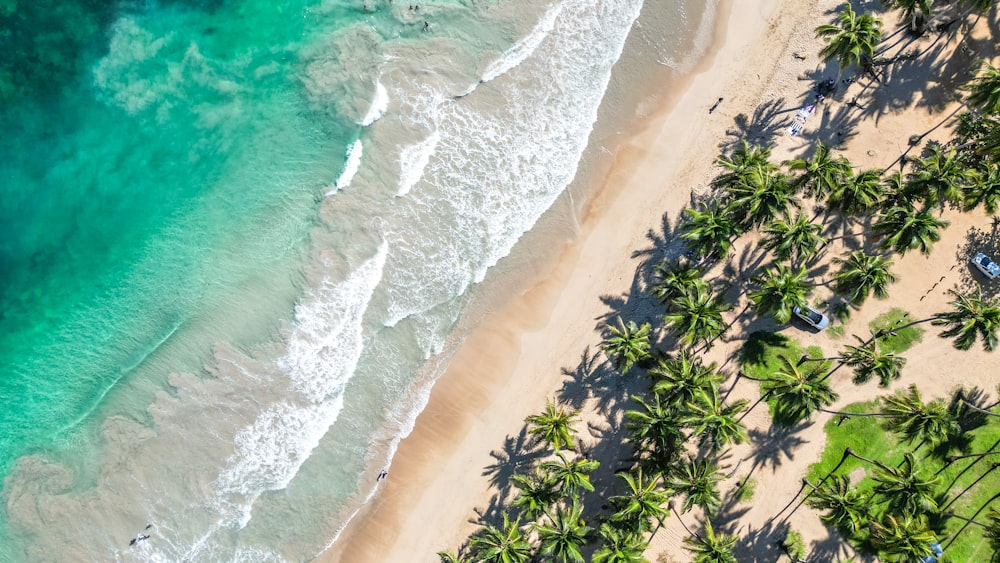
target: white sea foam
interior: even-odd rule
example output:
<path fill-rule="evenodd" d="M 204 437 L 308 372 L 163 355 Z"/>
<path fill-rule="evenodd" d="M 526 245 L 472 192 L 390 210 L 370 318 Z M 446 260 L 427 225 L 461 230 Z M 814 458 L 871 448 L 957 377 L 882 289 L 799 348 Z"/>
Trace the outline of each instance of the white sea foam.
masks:
<path fill-rule="evenodd" d="M 527 36 L 516 42 L 513 46 L 503 53 L 500 58 L 492 62 L 483 73 L 482 82 L 489 82 L 506 73 L 532 55 L 545 38 L 551 33 L 558 17 L 563 9 L 563 3 L 557 3 L 550 8 Z"/>
<path fill-rule="evenodd" d="M 440 138 L 422 173 L 420 200 L 398 210 L 390 228 L 394 251 L 387 266 L 391 299 L 384 323 L 391 327 L 408 317 L 421 314 L 455 300 L 502 258 L 572 181 L 610 77 L 612 66 L 620 55 L 627 32 L 642 6 L 639 0 L 612 3 L 592 0 L 583 2 L 567 2 L 549 10 L 538 25 L 487 75 L 498 77 L 458 101 L 426 95 L 419 75 L 391 92 L 403 107 L 414 108 L 407 116 L 418 127 L 438 131 Z M 502 97 L 505 104 L 484 103 L 479 95 Z"/>
<path fill-rule="evenodd" d="M 220 511 L 223 525 L 244 527 L 250 519 L 252 504 L 265 491 L 285 488 L 343 409 L 343 391 L 354 372 L 364 346 L 362 319 L 375 288 L 381 280 L 387 254 L 387 245 L 383 242 L 376 255 L 341 281 L 326 280 L 306 295 L 296 308 L 295 325 L 289 337 L 286 353 L 276 362 L 278 370 L 287 376 L 290 389 L 287 398 L 264 409 L 253 423 L 235 435 L 235 451 L 214 483 L 216 494 L 215 509 Z"/>
<path fill-rule="evenodd" d="M 405 147 L 400 151 L 400 183 L 396 196 L 405 196 L 420 179 L 431 156 L 434 152 L 440 139 L 440 134 L 435 130 L 428 138 L 413 145 Z"/>
<path fill-rule="evenodd" d="M 327 197 L 333 195 L 349 186 L 360 168 L 363 154 L 363 146 L 361 140 L 357 139 L 348 148 L 346 154 L 346 161 L 342 171 L 336 182 L 334 187 L 325 193 Z"/>
<path fill-rule="evenodd" d="M 386 89 L 380 81 L 376 81 L 376 94 L 368 111 L 360 125 L 367 127 L 382 117 L 388 109 L 389 98 Z"/>

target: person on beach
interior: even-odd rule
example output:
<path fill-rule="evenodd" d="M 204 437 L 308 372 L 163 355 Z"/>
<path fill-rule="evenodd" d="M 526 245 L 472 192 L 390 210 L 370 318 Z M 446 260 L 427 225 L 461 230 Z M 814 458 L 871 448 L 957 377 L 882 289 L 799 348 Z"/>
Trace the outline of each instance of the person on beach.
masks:
<path fill-rule="evenodd" d="M 710 114 L 713 113 L 722 102 L 724 98 L 722 97 L 721 97 L 710 107 L 709 112 Z"/>
<path fill-rule="evenodd" d="M 377 482 L 382 480 L 386 478 L 388 474 L 387 470 L 383 469 L 384 470 L 381 470 L 377 477 Z"/>

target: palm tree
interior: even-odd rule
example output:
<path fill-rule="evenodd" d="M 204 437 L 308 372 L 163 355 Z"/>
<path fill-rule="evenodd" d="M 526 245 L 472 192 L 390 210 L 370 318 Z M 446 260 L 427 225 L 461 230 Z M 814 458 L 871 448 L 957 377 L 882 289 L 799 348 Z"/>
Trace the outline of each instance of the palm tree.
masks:
<path fill-rule="evenodd" d="M 876 207 L 880 202 L 885 193 L 885 188 L 881 181 L 882 170 L 871 169 L 855 174 L 851 173 L 845 176 L 844 180 L 832 190 L 827 200 L 830 207 L 839 211 L 848 216 L 860 215 Z"/>
<path fill-rule="evenodd" d="M 716 364 L 704 365 L 699 357 L 688 350 L 683 349 L 675 356 L 661 359 L 656 366 L 650 369 L 649 373 L 654 382 L 653 389 L 657 394 L 661 395 L 672 405 L 683 405 L 695 401 L 700 394 L 711 389 L 717 389 L 723 378 L 716 370 Z"/>
<path fill-rule="evenodd" d="M 648 542 L 640 535 L 624 532 L 605 523 L 600 526 L 599 533 L 604 543 L 593 555 L 592 563 L 650 563 L 643 555 L 648 546 Z"/>
<path fill-rule="evenodd" d="M 845 157 L 832 157 L 830 146 L 818 141 L 815 153 L 811 159 L 802 158 L 789 160 L 784 163 L 789 170 L 803 172 L 791 182 L 796 189 L 804 189 L 808 195 L 822 201 L 851 171 L 850 163 Z"/>
<path fill-rule="evenodd" d="M 543 514 L 556 502 L 562 498 L 559 481 L 546 473 L 536 470 L 532 476 L 516 474 L 511 477 L 511 481 L 520 491 L 517 497 L 511 502 L 511 506 L 520 510 L 521 515 L 530 520 L 535 520 Z"/>
<path fill-rule="evenodd" d="M 960 203 L 963 199 L 963 190 L 974 183 L 975 173 L 964 164 L 955 150 L 944 151 L 940 145 L 932 144 L 926 148 L 927 157 L 915 160 L 913 171 L 907 177 L 904 193 L 912 201 L 918 199 L 924 202 L 925 207 L 938 207 L 942 209 L 949 202 Z"/>
<path fill-rule="evenodd" d="M 882 0 L 882 4 L 888 9 L 901 9 L 901 21 L 908 21 L 910 31 L 916 33 L 922 32 L 923 27 L 932 16 L 932 8 L 933 0 Z"/>
<path fill-rule="evenodd" d="M 458 555 L 454 553 L 446 551 L 438 551 L 437 554 L 440 560 L 440 563 L 465 563 L 466 558 Z"/>
<path fill-rule="evenodd" d="M 694 563 L 738 563 L 732 552 L 733 548 L 737 541 L 737 537 L 724 534 L 716 534 L 710 521 L 706 520 L 705 526 L 702 535 L 698 535 L 684 539 L 685 548 L 694 554 Z"/>
<path fill-rule="evenodd" d="M 506 512 L 503 515 L 503 525 L 499 528 L 488 526 L 484 527 L 470 539 L 470 548 L 477 560 L 486 563 L 524 563 L 531 557 L 532 547 L 523 534 L 518 518 L 511 522 Z"/>
<path fill-rule="evenodd" d="M 662 527 L 662 522 L 669 512 L 664 506 L 669 499 L 669 495 L 658 487 L 658 482 L 661 476 L 645 477 L 640 467 L 634 474 L 623 472 L 617 474 L 626 484 L 628 491 L 623 495 L 612 496 L 608 500 L 608 504 L 616 511 L 611 517 L 612 522 L 623 527 L 633 533 L 640 534 L 652 530 L 652 524 L 655 519 Z"/>
<path fill-rule="evenodd" d="M 919 441 L 929 443 L 935 447 L 952 439 L 962 433 L 958 422 L 944 400 L 937 400 L 924 404 L 917 387 L 911 384 L 906 391 L 883 397 L 884 405 L 880 411 L 888 417 L 883 424 L 887 429 L 900 435 L 908 442 Z"/>
<path fill-rule="evenodd" d="M 713 294 L 710 290 L 701 288 L 693 288 L 673 302 L 673 310 L 664 317 L 672 333 L 676 335 L 683 344 L 692 346 L 699 342 L 707 342 L 723 334 L 728 327 L 723 320 L 722 313 L 731 309 L 721 296 Z"/>
<path fill-rule="evenodd" d="M 982 113 L 986 115 L 994 115 L 1000 112 L 1000 70 L 984 60 L 981 64 L 980 72 L 966 87 L 970 92 L 968 99 L 969 105 L 980 106 Z"/>
<path fill-rule="evenodd" d="M 680 237 L 688 242 L 687 248 L 697 256 L 706 257 L 718 256 L 727 253 L 731 247 L 733 239 L 742 233 L 741 226 L 732 213 L 714 202 L 705 206 L 700 210 L 692 208 L 687 208 L 683 210 L 684 220 L 680 226 Z"/>
<path fill-rule="evenodd" d="M 744 228 L 752 228 L 768 222 L 774 218 L 787 216 L 791 207 L 799 208 L 799 203 L 794 194 L 794 189 L 789 185 L 787 177 L 777 170 L 758 167 L 749 171 L 743 179 L 729 189 L 732 200 L 726 207 L 737 216 Z"/>
<path fill-rule="evenodd" d="M 626 325 L 619 316 L 618 322 L 619 328 L 609 324 L 606 327 L 610 335 L 601 345 L 604 352 L 613 363 L 618 372 L 624 374 L 628 372 L 634 364 L 643 362 L 651 358 L 650 332 L 651 328 L 650 323 L 637 324 L 630 320 Z"/>
<path fill-rule="evenodd" d="M 660 395 L 654 395 L 651 403 L 638 396 L 633 396 L 633 400 L 637 402 L 642 409 L 630 409 L 625 412 L 626 426 L 630 432 L 630 436 L 635 442 L 638 450 L 648 452 L 657 460 L 665 464 L 672 460 L 677 454 L 680 446 L 683 442 L 685 437 L 681 431 L 681 424 L 677 416 L 670 408 L 662 405 Z"/>
<path fill-rule="evenodd" d="M 716 160 L 716 165 L 727 171 L 715 178 L 712 183 L 713 187 L 729 190 L 730 188 L 743 182 L 752 171 L 757 169 L 772 170 L 776 168 L 769 160 L 771 149 L 765 146 L 752 144 L 742 139 L 740 145 L 736 147 L 730 156 L 720 155 Z"/>
<path fill-rule="evenodd" d="M 690 459 L 676 470 L 669 480 L 668 486 L 677 493 L 685 495 L 682 512 L 687 512 L 694 506 L 699 506 L 709 515 L 714 515 L 721 504 L 721 496 L 717 484 L 724 478 L 719 472 L 715 461 L 708 459 Z"/>
<path fill-rule="evenodd" d="M 811 415 L 811 413 L 836 401 L 838 395 L 826 381 L 823 364 L 814 365 L 802 370 L 785 356 L 781 356 L 782 368 L 771 374 L 762 386 L 774 400 L 774 422 L 784 426 L 792 426 Z"/>
<path fill-rule="evenodd" d="M 563 405 L 558 405 L 551 400 L 547 400 L 546 410 L 538 415 L 527 416 L 526 421 L 531 427 L 529 432 L 537 436 L 542 440 L 550 444 L 557 452 L 565 446 L 571 449 L 575 447 L 573 436 L 575 432 L 573 425 L 579 421 L 579 412 L 574 410 L 567 410 Z"/>
<path fill-rule="evenodd" d="M 900 563 L 907 563 L 920 561 L 925 557 L 934 553 L 931 546 L 939 541 L 936 535 L 927 527 L 927 518 L 921 515 L 904 514 L 898 517 L 886 512 L 880 521 L 872 521 L 869 527 L 872 545 L 878 550 L 880 559 L 887 562 Z"/>
<path fill-rule="evenodd" d="M 845 258 L 835 258 L 834 262 L 841 265 L 840 271 L 834 277 L 836 291 L 840 294 L 847 296 L 849 301 L 856 305 L 861 305 L 870 295 L 874 295 L 877 299 L 883 299 L 888 296 L 888 285 L 895 282 L 895 275 L 889 270 L 893 263 L 888 257 L 867 254 L 861 250 L 848 253 Z"/>
<path fill-rule="evenodd" d="M 812 487 L 812 494 L 806 501 L 809 506 L 815 509 L 829 511 L 821 516 L 821 520 L 826 524 L 846 530 L 852 535 L 858 534 L 868 523 L 870 511 L 872 506 L 872 499 L 869 493 L 864 492 L 857 488 L 851 487 L 849 477 L 842 475 L 834 475 L 824 484 L 818 487 Z"/>
<path fill-rule="evenodd" d="M 976 181 L 965 188 L 963 210 L 968 211 L 982 204 L 987 213 L 995 215 L 1000 206 L 1000 167 L 995 163 L 988 163 L 986 169 L 979 174 Z"/>
<path fill-rule="evenodd" d="M 589 474 L 599 467 L 600 462 L 581 458 L 570 460 L 561 452 L 557 452 L 558 461 L 550 460 L 541 464 L 542 469 L 560 484 L 560 492 L 565 496 L 574 497 L 581 489 L 593 492 L 594 488 L 590 481 Z"/>
<path fill-rule="evenodd" d="M 658 280 L 650 287 L 649 293 L 660 303 L 665 304 L 682 295 L 692 286 L 701 283 L 705 283 L 701 278 L 703 272 L 699 269 L 690 265 L 674 262 L 668 265 L 662 263 L 653 267 Z"/>
<path fill-rule="evenodd" d="M 940 240 L 940 230 L 947 226 L 949 222 L 934 217 L 928 209 L 917 210 L 904 206 L 896 206 L 884 212 L 875 223 L 873 227 L 874 232 L 883 238 L 880 247 L 892 249 L 901 255 L 912 249 L 918 249 L 924 254 L 929 254 L 933 243 Z"/>
<path fill-rule="evenodd" d="M 956 298 L 949 303 L 955 308 L 951 311 L 937 314 L 931 324 L 949 327 L 940 336 L 948 338 L 956 337 L 954 344 L 955 348 L 968 351 L 978 338 L 982 340 L 983 348 L 987 351 L 991 351 L 996 347 L 998 339 L 997 332 L 1000 327 L 1000 303 L 996 298 L 985 299 L 980 288 L 975 295 L 963 295 L 951 289 L 950 293 Z"/>
<path fill-rule="evenodd" d="M 788 323 L 791 319 L 793 307 L 807 307 L 807 296 L 811 291 L 811 286 L 806 280 L 808 274 L 804 266 L 795 271 L 785 264 L 779 264 L 760 275 L 755 277 L 753 281 L 762 286 L 757 290 L 751 292 L 748 296 L 754 307 L 755 312 L 759 315 L 772 314 L 779 324 Z"/>
<path fill-rule="evenodd" d="M 745 426 L 739 421 L 738 415 L 745 410 L 748 401 L 740 400 L 727 406 L 723 404 L 717 388 L 711 388 L 700 394 L 696 401 L 687 403 L 688 414 L 682 418 L 683 423 L 692 429 L 692 435 L 698 436 L 700 445 L 709 447 L 712 455 L 716 454 L 724 447 L 730 444 L 742 444 L 747 438 Z"/>
<path fill-rule="evenodd" d="M 906 364 L 906 359 L 895 354 L 883 352 L 877 338 L 872 338 L 865 341 L 855 335 L 859 346 L 847 345 L 842 353 L 841 362 L 853 368 L 855 373 L 853 382 L 858 385 L 866 383 L 874 377 L 878 378 L 880 387 L 887 387 L 891 382 L 900 377 L 902 367 Z"/>
<path fill-rule="evenodd" d="M 557 561 L 561 563 L 585 563 L 580 549 L 588 542 L 592 529 L 584 524 L 581 517 L 582 508 L 575 497 L 568 508 L 559 507 L 553 512 L 547 513 L 549 524 L 534 524 L 540 542 L 539 553 L 549 561 Z"/>
<path fill-rule="evenodd" d="M 820 56 L 825 60 L 836 59 L 842 69 L 854 64 L 868 69 L 875 52 L 876 46 L 881 40 L 881 20 L 869 14 L 856 15 L 849 3 L 845 3 L 837 19 L 837 24 L 826 24 L 816 28 L 817 37 L 821 37 L 827 39 L 827 44 L 820 52 Z"/>
<path fill-rule="evenodd" d="M 821 225 L 815 224 L 802 214 L 798 214 L 792 222 L 781 219 L 773 221 L 764 228 L 762 246 L 767 249 L 772 251 L 779 260 L 786 260 L 794 264 L 798 264 L 814 256 L 821 245 L 825 244 L 826 240 L 819 234 L 822 229 Z"/>
<path fill-rule="evenodd" d="M 875 484 L 873 491 L 876 495 L 880 495 L 886 500 L 888 513 L 915 515 L 934 511 L 938 509 L 936 488 L 940 480 L 939 476 L 923 477 L 916 465 L 912 453 L 905 453 L 902 465 L 898 467 L 888 467 L 883 464 L 879 464 L 873 477 Z"/>

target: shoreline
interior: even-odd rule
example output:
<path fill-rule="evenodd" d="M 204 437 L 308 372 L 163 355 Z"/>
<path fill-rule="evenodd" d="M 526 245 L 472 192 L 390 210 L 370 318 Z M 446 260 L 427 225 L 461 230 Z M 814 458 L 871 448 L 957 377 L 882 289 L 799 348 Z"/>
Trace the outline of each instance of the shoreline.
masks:
<path fill-rule="evenodd" d="M 479 469 L 497 462 L 489 453 L 522 425 L 524 417 L 537 411 L 562 383 L 566 359 L 577 361 L 584 346 L 581 336 L 596 344 L 599 336 L 594 321 L 605 308 L 597 297 L 623 285 L 625 273 L 632 274 L 630 252 L 642 246 L 648 229 L 659 226 L 663 213 L 679 210 L 686 204 L 692 184 L 667 192 L 660 187 L 665 165 L 673 177 L 690 174 L 688 159 L 701 159 L 707 173 L 717 151 L 714 142 L 721 137 L 738 103 L 723 104 L 711 115 L 707 108 L 751 71 L 733 75 L 741 56 L 766 30 L 767 18 L 781 6 L 777 0 L 756 0 L 754 9 L 743 8 L 738 19 L 730 1 L 719 4 L 712 35 L 699 62 L 687 73 L 675 78 L 676 82 L 645 119 L 633 117 L 637 128 L 623 133 L 603 175 L 595 183 L 599 185 L 579 215 L 579 232 L 555 260 L 551 274 L 486 314 L 459 347 L 444 374 L 435 383 L 428 402 L 416 420 L 413 432 L 399 443 L 388 477 L 369 503 L 360 509 L 332 546 L 315 561 L 412 561 L 416 552 L 426 561 L 436 561 L 435 551 L 455 548 L 472 530 L 473 508 L 490 499 L 490 485 Z M 683 152 L 669 151 L 671 131 L 692 130 L 692 122 L 712 121 Z M 613 272 L 617 275 L 594 279 L 593 272 Z M 753 13 L 755 26 L 747 26 L 746 11 Z M 636 225 L 635 230 L 618 228 L 622 223 Z"/>

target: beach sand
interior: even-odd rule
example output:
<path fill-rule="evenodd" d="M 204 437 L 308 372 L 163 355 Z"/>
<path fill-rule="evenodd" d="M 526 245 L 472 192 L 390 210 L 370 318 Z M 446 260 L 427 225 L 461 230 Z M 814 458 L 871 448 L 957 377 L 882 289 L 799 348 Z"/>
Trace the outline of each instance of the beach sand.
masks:
<path fill-rule="evenodd" d="M 639 322 L 656 319 L 663 313 L 647 299 L 635 298 L 650 256 L 661 257 L 680 248 L 664 231 L 664 216 L 671 227 L 692 193 L 706 193 L 721 146 L 740 138 L 774 141 L 774 161 L 801 155 L 819 140 L 836 144 L 857 168 L 888 167 L 907 149 L 907 138 L 931 129 L 957 108 L 955 86 L 967 80 L 974 57 L 957 51 L 965 31 L 959 25 L 946 35 L 930 34 L 914 47 L 928 48 L 920 60 L 891 67 L 886 84 L 842 83 L 807 122 L 803 136 L 789 137 L 784 131 L 796 109 L 811 100 L 814 78 L 839 78 L 836 65 L 826 65 L 816 57 L 822 43 L 814 37 L 814 27 L 830 21 L 839 2 L 798 0 L 745 0 L 735 9 L 726 1 L 720 8 L 716 35 L 702 63 L 685 79 L 675 81 L 677 90 L 661 97 L 660 106 L 619 142 L 602 186 L 580 216 L 579 234 L 562 252 L 547 278 L 487 315 L 465 341 L 436 385 L 411 434 L 402 441 L 380 490 L 319 561 L 400 563 L 437 561 L 437 550 L 457 551 L 482 515 L 495 515 L 497 496 L 509 476 L 535 460 L 524 434 L 524 417 L 541 411 L 552 396 L 583 407 L 583 424 L 578 425 L 582 447 L 590 456 L 605 462 L 598 474 L 610 484 L 624 434 L 618 421 L 608 422 L 608 395 L 624 398 L 635 383 L 610 375 L 599 348 L 602 326 L 619 314 Z M 992 226 L 984 212 L 964 214 L 948 211 L 943 216 L 952 223 L 929 257 L 914 253 L 895 258 L 898 280 L 886 301 L 870 301 L 845 325 L 845 336 L 838 340 L 829 332 L 811 333 L 796 325 L 781 327 L 749 315 L 739 318 L 729 336 L 706 356 L 728 374 L 735 373 L 735 354 L 749 330 L 776 329 L 832 355 L 856 334 L 866 336 L 869 320 L 893 307 L 902 307 L 918 319 L 946 309 L 948 288 L 971 286 L 976 275 L 968 268 L 967 253 L 975 236 L 988 239 Z M 796 495 L 807 466 L 816 460 L 823 447 L 825 414 L 790 433 L 773 432 L 764 406 L 747 416 L 751 443 L 732 449 L 722 462 L 722 470 L 733 475 L 724 485 L 726 489 L 753 468 L 758 491 L 753 503 L 724 518 L 724 528 L 741 536 L 739 560 L 776 560 L 775 539 L 781 539 L 789 523 L 769 520 Z M 909 360 L 902 377 L 890 390 L 917 383 L 926 398 L 943 395 L 960 381 L 995 392 L 995 381 L 987 367 L 988 355 L 978 349 L 960 353 L 928 326 L 922 343 L 904 354 Z M 687 561 L 691 556 L 680 547 L 686 531 L 673 518 L 655 534 L 646 555 L 652 560 Z M 887 393 L 874 385 L 853 386 L 846 368 L 833 377 L 839 406 Z M 812 511 L 796 511 L 793 524 L 810 546 L 832 536 Z M 748 234 L 709 276 L 722 274 L 751 260 L 756 240 Z M 756 384 L 743 380 L 737 384 L 730 398 L 757 398 Z M 978 30 L 965 40 L 979 56 L 993 56 L 989 42 L 974 42 Z M 841 241 L 830 245 L 820 267 L 844 250 Z M 729 294 L 738 300 L 730 321 L 746 303 L 737 284 Z M 703 517 L 695 510 L 683 516 L 688 526 L 699 527 Z M 925 139 L 947 139 L 950 130 L 942 126 Z M 893 15 L 885 16 L 887 36 L 897 28 Z M 835 541 L 822 544 L 832 555 L 844 549 Z M 830 289 L 820 286 L 812 298 L 828 298 Z M 819 281 L 830 277 L 831 271 L 813 271 Z M 724 100 L 713 113 L 708 111 L 720 96 Z M 593 391 L 603 385 L 604 400 Z M 856 96 L 862 107 L 847 104 Z"/>

